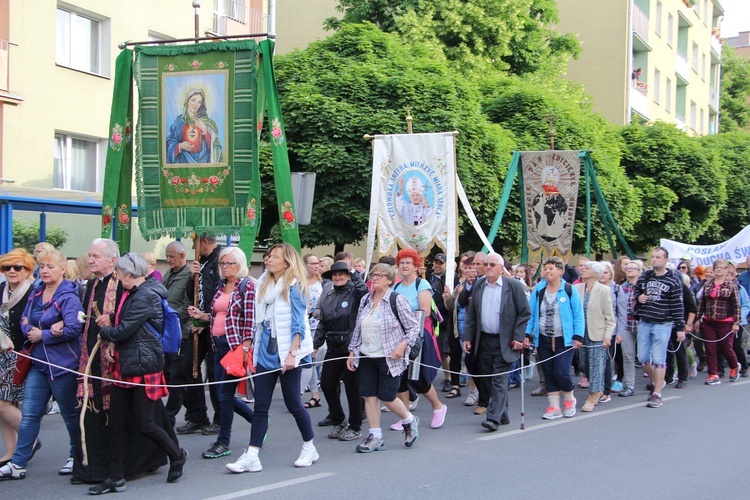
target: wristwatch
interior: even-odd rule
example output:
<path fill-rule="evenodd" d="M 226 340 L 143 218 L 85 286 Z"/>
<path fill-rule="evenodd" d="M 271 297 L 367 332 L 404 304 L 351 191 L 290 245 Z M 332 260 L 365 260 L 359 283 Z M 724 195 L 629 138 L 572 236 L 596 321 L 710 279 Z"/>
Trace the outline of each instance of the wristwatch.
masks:
<path fill-rule="evenodd" d="M 249 353 L 250 349 L 250 347 L 246 347 L 243 345 L 242 344 L 242 348 L 245 353 Z"/>
<path fill-rule="evenodd" d="M 297 352 L 295 349 L 294 351 L 290 350 L 289 353 L 290 354 L 296 357 L 297 356 Z"/>

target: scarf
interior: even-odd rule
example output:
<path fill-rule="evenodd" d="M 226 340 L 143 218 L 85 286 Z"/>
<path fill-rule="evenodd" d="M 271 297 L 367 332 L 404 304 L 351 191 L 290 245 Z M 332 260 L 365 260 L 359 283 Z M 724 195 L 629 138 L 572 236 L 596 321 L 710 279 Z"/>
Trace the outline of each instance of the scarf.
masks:
<path fill-rule="evenodd" d="M 0 304 L 0 312 L 4 317 L 8 318 L 10 309 L 17 305 L 25 295 L 27 290 L 31 285 L 31 281 L 25 280 L 12 292 L 9 290 L 10 286 L 7 282 L 3 290 L 2 299 L 2 304 Z"/>
<path fill-rule="evenodd" d="M 274 303 L 280 294 L 283 287 L 283 280 L 278 280 L 266 293 L 264 296 L 259 298 L 256 310 L 256 325 L 262 327 L 266 318 L 273 320 L 274 310 Z M 272 333 L 272 336 L 275 336 L 275 330 L 271 325 L 270 329 Z M 273 279 L 269 274 L 264 279 Z M 262 332 L 261 328 L 258 333 Z"/>

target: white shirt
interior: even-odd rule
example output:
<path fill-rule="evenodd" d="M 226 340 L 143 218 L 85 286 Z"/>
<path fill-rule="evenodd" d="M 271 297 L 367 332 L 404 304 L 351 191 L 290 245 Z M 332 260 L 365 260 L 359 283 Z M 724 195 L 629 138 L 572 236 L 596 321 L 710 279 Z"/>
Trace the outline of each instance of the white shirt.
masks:
<path fill-rule="evenodd" d="M 500 312 L 502 292 L 502 277 L 499 277 L 496 283 L 493 285 L 486 281 L 482 295 L 481 314 L 481 331 L 486 333 L 495 334 L 500 334 Z"/>

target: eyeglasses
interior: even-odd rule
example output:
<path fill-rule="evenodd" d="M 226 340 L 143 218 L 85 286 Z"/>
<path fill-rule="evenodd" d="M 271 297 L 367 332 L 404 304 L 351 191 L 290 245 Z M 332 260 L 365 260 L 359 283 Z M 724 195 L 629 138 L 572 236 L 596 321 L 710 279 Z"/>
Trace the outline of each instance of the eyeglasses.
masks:
<path fill-rule="evenodd" d="M 493 268 L 497 266 L 499 266 L 502 264 L 496 263 L 485 263 L 484 265 Z"/>
<path fill-rule="evenodd" d="M 403 261 L 398 264 L 400 266 L 407 266 L 407 267 L 415 265 L 411 262 L 403 262 Z"/>
<path fill-rule="evenodd" d="M 219 266 L 226 267 L 228 267 L 233 266 L 237 264 L 236 262 L 231 262 L 223 261 L 219 263 Z"/>
<path fill-rule="evenodd" d="M 625 270 L 628 271 L 638 271 L 640 270 L 636 267 L 626 267 Z"/>
<path fill-rule="evenodd" d="M 678 270 L 687 270 L 687 267 L 685 266 L 680 266 L 679 265 Z"/>
<path fill-rule="evenodd" d="M 369 276 L 373 279 L 381 279 L 387 277 L 387 274 L 373 273 Z"/>
<path fill-rule="evenodd" d="M 12 269 L 17 272 L 19 272 L 25 269 L 26 269 L 26 267 L 22 265 L 9 265 L 7 266 L 2 266 L 2 268 L 3 272 L 7 272 L 11 270 Z"/>

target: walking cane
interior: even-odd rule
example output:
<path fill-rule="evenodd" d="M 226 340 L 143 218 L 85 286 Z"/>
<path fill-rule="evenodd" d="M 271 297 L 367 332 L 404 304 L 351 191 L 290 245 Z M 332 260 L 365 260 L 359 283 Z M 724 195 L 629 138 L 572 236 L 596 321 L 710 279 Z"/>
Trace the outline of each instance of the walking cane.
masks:
<path fill-rule="evenodd" d="M 82 463 L 84 466 L 88 466 L 88 459 L 85 427 L 84 423 L 87 410 L 88 404 L 90 398 L 88 381 L 91 371 L 92 363 L 102 343 L 102 339 L 100 337 L 95 344 L 90 354 L 83 376 L 83 395 L 82 406 L 79 420 L 80 434 L 82 453 Z M 97 318 L 101 316 L 98 306 L 95 302 L 93 308 L 94 317 Z"/>
<path fill-rule="evenodd" d="M 524 364 L 524 351 L 526 347 L 522 346 L 521 351 L 521 365 L 520 369 L 521 379 L 521 420 L 520 429 L 525 431 L 525 421 L 524 423 L 525 411 L 524 403 L 525 401 L 524 396 L 525 392 L 524 381 L 525 383 Z"/>

